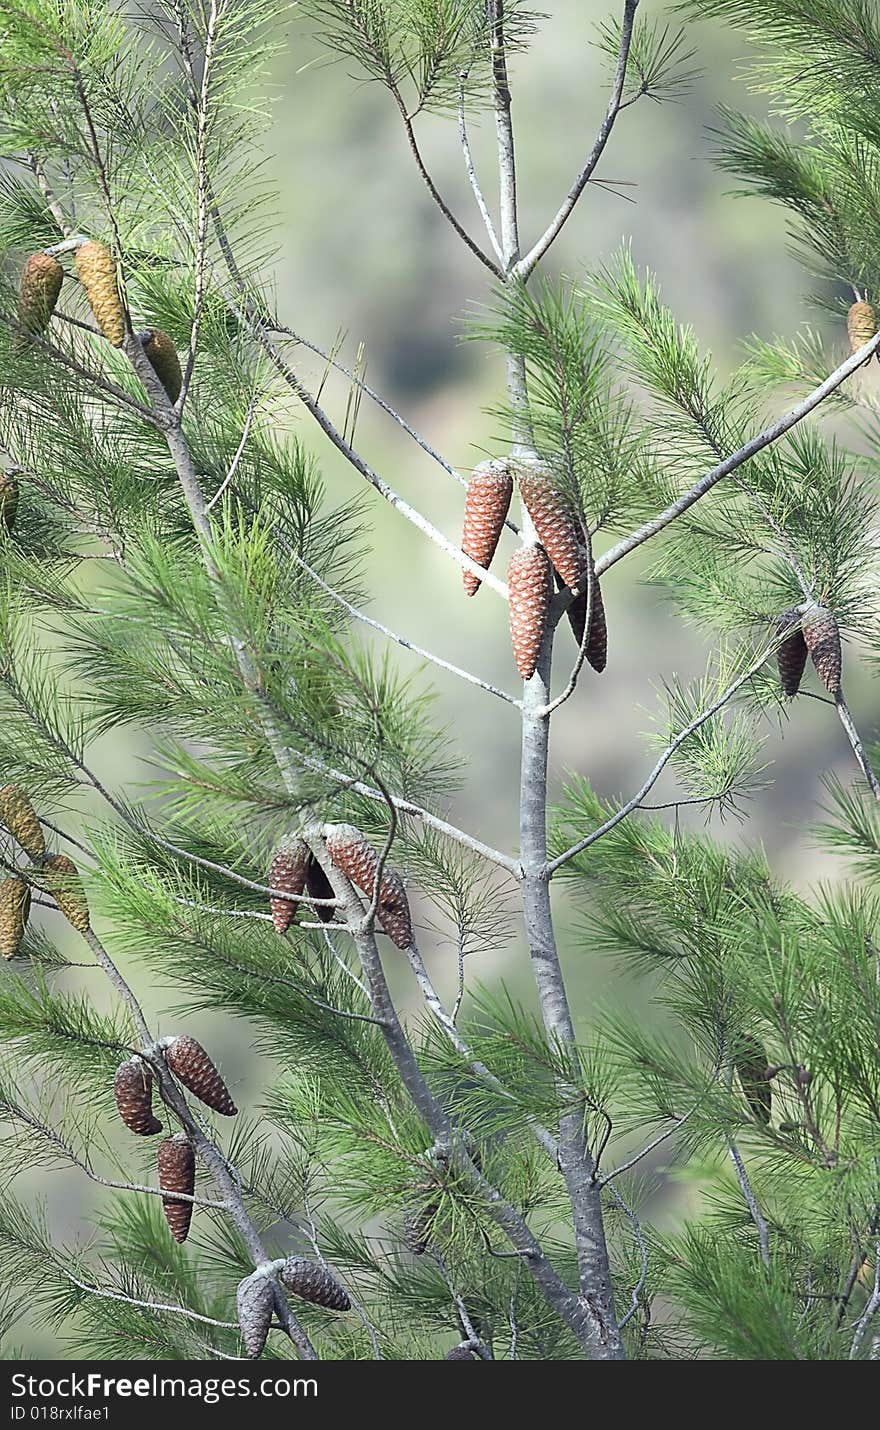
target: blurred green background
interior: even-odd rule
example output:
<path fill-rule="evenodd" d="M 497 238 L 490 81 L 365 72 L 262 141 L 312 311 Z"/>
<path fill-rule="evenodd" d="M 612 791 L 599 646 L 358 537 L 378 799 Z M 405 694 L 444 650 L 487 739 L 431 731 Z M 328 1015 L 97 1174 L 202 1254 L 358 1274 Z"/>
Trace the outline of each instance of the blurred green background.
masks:
<path fill-rule="evenodd" d="M 273 62 L 273 116 L 265 174 L 280 190 L 273 267 L 281 317 L 325 349 L 346 333 L 342 359 L 349 365 L 364 342 L 368 379 L 462 472 L 484 455 L 504 452 L 503 434 L 485 410 L 504 398 L 499 356 L 463 338 L 465 319 L 491 297 L 491 280 L 442 219 L 417 174 L 395 108 L 381 87 L 352 76 L 347 63 L 330 64 L 309 23 L 294 10 L 286 21 L 287 43 Z M 765 201 L 734 197 L 711 161 L 718 104 L 759 108 L 737 77 L 745 43 L 722 25 L 702 24 L 689 29 L 700 73 L 682 101 L 661 106 L 645 98 L 622 115 L 596 176 L 619 183 L 618 193 L 592 183 L 552 252 L 550 274 L 573 276 L 610 260 L 623 241 L 630 241 L 638 264 L 652 267 L 679 321 L 691 324 L 723 373 L 734 365 L 749 334 L 789 333 L 805 320 L 820 321 L 809 303 L 811 280 L 790 255 L 782 215 Z M 602 794 L 631 794 L 653 761 L 644 734 L 660 704 L 655 690 L 665 676 L 697 673 L 705 659 L 704 643 L 640 579 L 639 559 L 617 564 L 603 585 L 609 628 L 609 667 L 600 678 L 586 668 L 577 694 L 553 720 L 553 788 L 569 769 L 586 774 Z M 373 593 L 369 613 L 411 640 L 515 692 L 517 686 L 503 605 L 487 590 L 468 602 L 458 568 L 369 490 L 300 409 L 290 408 L 289 426 L 316 454 L 333 500 L 359 491 L 369 529 L 364 583 Z M 512 64 L 523 242 L 542 231 L 590 147 L 609 95 L 608 62 L 592 46 L 595 24 L 611 14 L 605 0 L 549 0 L 530 50 Z M 825 770 L 851 777 L 851 756 L 833 711 L 818 702 L 800 701 L 784 733 L 768 722 L 765 755 L 774 786 L 752 802 L 747 821 L 714 828 L 720 838 L 764 843 L 777 873 L 802 887 L 843 872 L 809 837 Z M 519 728 L 515 710 L 429 667 L 423 677 L 437 688 L 439 714 L 466 760 L 463 785 L 450 806 L 455 822 L 501 848 L 515 849 Z M 463 491 L 365 398 L 360 407 L 356 444 L 378 472 L 453 539 L 459 538 Z M 578 911 L 557 895 L 560 940 L 573 1000 L 583 1031 L 599 1008 L 623 997 L 650 1007 L 648 994 L 606 959 L 592 958 L 575 936 Z M 459 148 L 455 119 L 419 119 L 425 161 L 452 208 L 476 238 L 482 234 Z M 226 1018 L 188 1017 L 222 1063 L 239 1104 L 258 1106 L 261 1076 L 245 1029 Z M 92 1230 L 96 1189 L 59 1171 L 38 1178 L 53 1214 L 86 1239 Z M 469 960 L 468 977 L 490 983 L 503 976 L 524 1000 L 532 996 L 524 949 L 517 944 Z M 488 116 L 470 127 L 474 154 L 488 200 L 495 201 L 494 125 Z M 872 733 L 876 703 L 866 674 L 848 671 L 847 692 L 863 732 Z M 111 777 L 134 784 L 152 777 L 136 750 L 107 743 Z M 424 947 L 442 992 L 455 991 L 455 953 L 423 931 Z M 697 1186 L 675 1183 L 651 1212 L 675 1218 L 695 1205 Z M 322 399 L 341 426 L 348 396 L 346 384 L 329 377 Z M 322 360 L 299 348 L 298 372 L 315 388 L 325 376 Z M 564 627 L 558 646 L 557 678 L 565 679 L 574 648 Z M 146 999 L 157 1012 L 175 1004 L 174 990 L 154 987 Z M 35 1330 L 26 1347 L 35 1356 L 51 1353 L 55 1343 Z M 391 658 L 409 675 L 418 671 L 416 658 L 391 644 Z M 149 1174 L 151 1149 L 137 1148 L 131 1174 Z M 410 983 L 394 973 L 401 999 L 411 999 Z M 651 19 L 663 6 L 644 0 L 641 9 Z M 180 1024 L 166 1013 L 159 1020 L 162 1033 Z M 842 355 L 846 335 L 831 334 Z"/>

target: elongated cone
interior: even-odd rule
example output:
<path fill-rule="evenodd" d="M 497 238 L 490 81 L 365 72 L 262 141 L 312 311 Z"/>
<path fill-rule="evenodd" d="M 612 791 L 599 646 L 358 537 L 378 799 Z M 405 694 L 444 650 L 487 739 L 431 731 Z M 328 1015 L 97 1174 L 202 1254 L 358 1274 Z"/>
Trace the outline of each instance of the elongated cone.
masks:
<path fill-rule="evenodd" d="M 24 851 L 34 860 L 40 860 L 45 854 L 45 842 L 42 827 L 28 797 L 24 791 L 11 784 L 0 788 L 0 823 L 6 827 Z"/>
<path fill-rule="evenodd" d="M 800 614 L 795 608 L 784 614 L 779 620 L 777 627 L 777 635 L 786 637 L 777 649 L 777 662 L 782 688 L 786 696 L 793 697 L 798 693 L 808 654 L 807 645 L 802 631 Z"/>
<path fill-rule="evenodd" d="M 513 481 L 508 465 L 496 460 L 480 464 L 473 473 L 467 486 L 462 542 L 462 551 L 478 564 L 488 569 L 496 550 L 508 512 L 513 490 Z M 480 579 L 471 572 L 463 570 L 463 581 L 467 596 L 474 596 L 481 584 Z"/>
<path fill-rule="evenodd" d="M 206 1052 L 196 1039 L 188 1035 L 179 1035 L 163 1050 L 167 1065 L 183 1085 L 205 1104 L 221 1114 L 231 1116 L 236 1114 L 237 1109 L 220 1074 Z"/>
<path fill-rule="evenodd" d="M 586 646 L 585 655 L 588 662 L 597 673 L 602 673 L 607 662 L 607 628 L 605 610 L 598 578 L 594 574 L 592 579 L 591 598 L 591 620 L 589 637 Z M 569 623 L 579 648 L 583 642 L 586 619 L 587 603 L 587 595 L 585 591 L 568 606 L 567 613 Z M 582 573 L 586 570 L 587 551 L 581 546 Z"/>
<path fill-rule="evenodd" d="M 404 1221 L 404 1239 L 409 1250 L 415 1256 L 425 1255 L 430 1245 L 433 1221 L 438 1209 L 438 1203 L 432 1203 L 412 1208 L 407 1214 Z"/>
<path fill-rule="evenodd" d="M 841 684 L 842 654 L 839 629 L 836 617 L 828 608 L 816 606 L 808 610 L 802 617 L 802 630 L 807 649 L 817 673 L 832 697 L 839 693 Z"/>
<path fill-rule="evenodd" d="M 520 493 L 534 525 L 537 536 L 556 570 L 567 587 L 577 586 L 582 570 L 580 531 L 572 513 L 570 502 L 554 480 L 549 468 L 535 465 L 530 467 L 521 467 L 518 471 Z"/>
<path fill-rule="evenodd" d="M 847 326 L 851 352 L 855 353 L 869 341 L 875 334 L 877 330 L 877 314 L 872 304 L 865 301 L 857 301 L 849 308 L 847 316 Z"/>
<path fill-rule="evenodd" d="M 8 472 L 0 472 L 0 527 L 4 528 L 8 535 L 14 530 L 20 494 L 20 486 L 15 476 Z"/>
<path fill-rule="evenodd" d="M 376 853 L 360 831 L 349 823 L 329 827 L 326 834 L 327 851 L 336 866 L 368 899 L 372 899 L 379 860 Z M 412 945 L 413 933 L 407 897 L 399 874 L 386 866 L 383 870 L 379 893 L 377 916 L 380 927 L 398 948 L 405 949 Z"/>
<path fill-rule="evenodd" d="M 512 556 L 508 570 L 510 626 L 514 657 L 522 680 L 529 680 L 535 671 L 545 628 L 552 587 L 551 568 L 543 549 L 535 544 L 521 548 Z"/>
<path fill-rule="evenodd" d="M 350 1309 L 351 1303 L 346 1291 L 327 1269 L 318 1262 L 295 1256 L 287 1258 L 280 1272 L 280 1277 L 284 1285 L 301 1299 L 333 1310 L 344 1311 Z"/>
<path fill-rule="evenodd" d="M 747 1101 L 754 1117 L 766 1126 L 771 1121 L 772 1099 L 770 1080 L 777 1070 L 768 1063 L 767 1054 L 761 1043 L 753 1036 L 744 1034 L 739 1037 L 734 1056 L 734 1063 Z"/>
<path fill-rule="evenodd" d="M 275 1307 L 275 1295 L 271 1278 L 256 1271 L 240 1283 L 237 1289 L 237 1308 L 239 1324 L 247 1358 L 258 1359 L 264 1350 Z"/>
<path fill-rule="evenodd" d="M 88 241 L 77 250 L 76 261 L 77 272 L 100 330 L 113 346 L 121 348 L 125 335 L 125 318 L 117 281 L 116 263 L 110 250 L 104 245 L 95 241 Z"/>
<path fill-rule="evenodd" d="M 76 866 L 66 855 L 57 854 L 46 860 L 42 868 L 46 888 L 53 896 L 60 911 L 77 931 L 84 933 L 88 932 L 90 925 L 89 910 Z"/>
<path fill-rule="evenodd" d="M 145 353 L 172 404 L 176 402 L 182 388 L 182 370 L 174 343 L 168 335 L 159 329 L 151 328 L 138 335 Z"/>
<path fill-rule="evenodd" d="M 159 1144 L 157 1157 L 159 1186 L 163 1192 L 176 1193 L 193 1196 L 195 1187 L 195 1152 L 186 1134 L 179 1133 L 164 1140 Z M 171 1234 L 178 1243 L 185 1242 L 189 1232 L 193 1211 L 193 1202 L 163 1196 L 163 1209 Z"/>
<path fill-rule="evenodd" d="M 472 1352 L 470 1348 L 466 1343 L 462 1343 L 449 1350 L 443 1358 L 448 1361 L 473 1360 Z"/>
<path fill-rule="evenodd" d="M 30 909 L 31 893 L 29 886 L 22 879 L 12 876 L 0 883 L 0 955 L 7 960 L 14 958 L 19 951 L 24 935 Z"/>
<path fill-rule="evenodd" d="M 301 839 L 295 839 L 283 845 L 276 853 L 271 864 L 268 879 L 269 887 L 293 895 L 300 895 L 304 892 L 309 849 Z M 283 935 L 295 920 L 300 905 L 280 898 L 269 897 L 274 927 L 279 934 Z"/>
<path fill-rule="evenodd" d="M 19 323 L 29 334 L 38 334 L 44 331 L 50 322 L 62 285 L 63 269 L 56 259 L 42 252 L 33 253 L 26 261 L 21 274 L 18 316 Z"/>
<path fill-rule="evenodd" d="M 305 877 L 307 893 L 314 899 L 327 900 L 333 900 L 335 896 L 333 888 L 323 869 L 313 855 L 309 852 L 306 865 Z M 336 909 L 328 904 L 317 904 L 313 910 L 319 921 L 323 923 L 330 923 L 334 921 Z"/>
<path fill-rule="evenodd" d="M 118 1066 L 114 1079 L 114 1093 L 120 1117 L 129 1130 L 139 1135 L 154 1135 L 162 1130 L 162 1123 L 153 1115 L 152 1106 L 153 1076 L 148 1065 L 139 1058 L 133 1057 Z"/>

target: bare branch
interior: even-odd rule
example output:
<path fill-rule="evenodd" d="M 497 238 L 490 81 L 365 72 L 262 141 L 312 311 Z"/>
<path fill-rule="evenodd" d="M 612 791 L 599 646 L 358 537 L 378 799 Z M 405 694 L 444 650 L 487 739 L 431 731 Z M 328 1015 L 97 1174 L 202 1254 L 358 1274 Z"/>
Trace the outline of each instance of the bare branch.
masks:
<path fill-rule="evenodd" d="M 492 217 L 481 188 L 472 157 L 467 130 L 464 86 L 462 82 L 459 93 L 458 112 L 459 137 L 468 178 L 488 236 L 498 260 L 503 264 L 504 257 Z"/>

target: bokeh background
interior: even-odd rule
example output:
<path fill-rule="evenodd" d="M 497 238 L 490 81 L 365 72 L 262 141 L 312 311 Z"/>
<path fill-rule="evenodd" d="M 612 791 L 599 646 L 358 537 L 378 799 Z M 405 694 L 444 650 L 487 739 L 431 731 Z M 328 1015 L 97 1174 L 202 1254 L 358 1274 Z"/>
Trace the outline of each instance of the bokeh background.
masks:
<path fill-rule="evenodd" d="M 272 63 L 272 119 L 264 176 L 278 185 L 278 225 L 266 238 L 281 318 L 325 349 L 345 337 L 340 358 L 350 365 L 363 342 L 369 381 L 461 471 L 505 448 L 488 409 L 504 397 L 499 356 L 464 338 L 466 319 L 491 297 L 491 280 L 442 219 L 415 170 L 396 111 L 383 89 L 352 75 L 346 63 L 329 64 L 309 22 L 295 11 L 281 18 L 287 41 Z M 789 251 L 783 216 L 765 201 L 734 196 L 712 161 L 719 103 L 761 111 L 738 77 L 746 43 L 719 23 L 688 27 L 700 71 L 686 96 L 662 107 L 645 98 L 622 115 L 596 176 L 619 184 L 616 192 L 592 183 L 552 252 L 548 273 L 573 277 L 609 261 L 624 241 L 655 274 L 680 322 L 691 324 L 723 374 L 738 361 L 749 334 L 791 333 L 803 321 L 826 322 L 809 303 L 813 283 Z M 617 564 L 602 585 L 609 622 L 609 668 L 600 678 L 586 668 L 577 694 L 554 719 L 552 779 L 557 790 L 567 770 L 585 773 L 603 795 L 631 794 L 652 762 L 646 740 L 663 678 L 698 672 L 707 655 L 701 640 L 640 578 L 643 566 L 633 559 Z M 511 690 L 517 689 L 503 606 L 488 591 L 467 602 L 457 567 L 374 495 L 302 412 L 290 409 L 290 426 L 318 458 L 332 501 L 360 492 L 369 535 L 364 570 L 371 615 L 427 648 Z M 583 159 L 608 101 L 608 63 L 592 46 L 595 24 L 609 16 L 608 0 L 544 0 L 544 17 L 528 53 L 514 58 L 511 74 L 518 148 L 522 236 L 526 244 L 543 230 Z M 826 770 L 849 776 L 851 756 L 833 711 L 818 702 L 801 700 L 785 729 L 767 722 L 765 756 L 774 785 L 749 806 L 747 820 L 713 829 L 722 839 L 764 843 L 777 874 L 804 887 L 844 871 L 809 835 Z M 436 687 L 440 717 L 466 758 L 463 785 L 451 804 L 454 821 L 500 847 L 515 849 L 519 728 L 515 711 L 428 666 L 423 679 Z M 460 530 L 463 491 L 366 399 L 360 404 L 356 444 L 395 488 L 454 539 Z M 577 936 L 577 910 L 557 896 L 561 945 L 574 1004 L 584 1033 L 599 1010 L 623 997 L 653 1015 L 645 993 L 608 960 L 592 956 Z M 465 226 L 478 236 L 480 223 L 464 170 L 454 118 L 419 120 L 424 156 L 436 182 Z M 219 1056 L 237 1099 L 254 1108 L 265 1075 L 240 1024 L 206 1015 L 189 1020 Z M 41 1173 L 38 1187 L 68 1234 L 87 1240 L 94 1232 L 95 1188 L 62 1172 Z M 468 976 L 489 984 L 503 976 L 525 1001 L 532 995 L 524 949 L 512 946 L 469 959 Z M 669 1179 L 650 1212 L 667 1223 L 695 1209 L 700 1182 Z M 139 749 L 109 741 L 103 753 L 111 778 L 133 785 L 152 777 Z M 471 125 L 473 151 L 489 202 L 496 200 L 493 123 L 489 117 Z M 862 729 L 872 733 L 877 706 L 867 674 L 848 673 L 848 695 Z M 425 936 L 426 951 L 441 991 L 455 989 L 455 951 Z M 341 425 L 349 394 L 344 383 L 329 377 L 322 398 Z M 26 1332 L 26 1351 L 35 1356 L 57 1353 L 57 1341 L 34 1327 Z M 297 367 L 313 388 L 326 376 L 322 362 L 302 348 Z M 409 675 L 419 668 L 416 658 L 391 644 L 391 658 Z M 573 647 L 563 632 L 556 675 L 565 678 Z M 169 990 L 155 987 L 145 997 L 155 1011 L 169 1007 Z M 655 0 L 642 0 L 647 17 L 663 12 Z M 830 334 L 842 355 L 846 334 Z M 403 979 L 397 985 L 405 1003 L 411 992 Z"/>

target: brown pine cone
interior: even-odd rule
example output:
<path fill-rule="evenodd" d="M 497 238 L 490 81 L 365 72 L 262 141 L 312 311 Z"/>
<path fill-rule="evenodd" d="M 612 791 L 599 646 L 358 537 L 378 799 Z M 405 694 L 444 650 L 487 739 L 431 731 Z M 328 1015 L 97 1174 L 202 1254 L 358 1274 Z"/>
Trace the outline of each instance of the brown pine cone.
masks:
<path fill-rule="evenodd" d="M 414 1207 L 406 1215 L 403 1226 L 404 1242 L 413 1256 L 423 1256 L 430 1247 L 433 1221 L 438 1209 L 438 1203 L 431 1203 L 425 1206 Z"/>
<path fill-rule="evenodd" d="M 15 476 L 8 472 L 0 472 L 0 524 L 10 535 L 14 528 L 20 493 L 20 486 Z"/>
<path fill-rule="evenodd" d="M 330 900 L 335 898 L 334 890 L 322 867 L 309 850 L 306 866 L 305 875 L 306 890 L 313 899 Z M 326 904 L 315 905 L 313 911 L 321 923 L 330 923 L 334 921 L 336 911 L 334 907 Z"/>
<path fill-rule="evenodd" d="M 63 268 L 57 260 L 42 252 L 33 253 L 26 261 L 21 274 L 18 314 L 18 322 L 29 334 L 38 334 L 44 331 L 50 322 L 61 289 L 63 277 Z"/>
<path fill-rule="evenodd" d="M 461 550 L 478 564 L 487 569 L 491 563 L 507 517 L 513 490 L 513 479 L 506 463 L 496 460 L 481 464 L 474 470 L 467 488 Z M 469 571 L 463 570 L 464 587 L 468 596 L 474 596 L 481 584 L 480 579 Z"/>
<path fill-rule="evenodd" d="M 138 1135 L 149 1136 L 162 1131 L 162 1124 L 152 1113 L 153 1074 L 148 1065 L 139 1057 L 133 1057 L 118 1065 L 114 1079 L 114 1093 L 119 1114 L 127 1128 Z"/>
<path fill-rule="evenodd" d="M 310 851 L 303 841 L 297 838 L 282 845 L 276 853 L 270 867 L 268 881 L 270 887 L 291 895 L 301 895 L 305 889 L 307 863 Z M 295 920 L 299 907 L 297 903 L 279 898 L 269 897 L 274 927 L 280 935 L 284 934 Z"/>
<path fill-rule="evenodd" d="M 246 1354 L 249 1359 L 259 1359 L 265 1347 L 275 1307 L 275 1294 L 271 1279 L 265 1274 L 256 1272 L 239 1283 L 237 1290 L 237 1308 L 239 1324 Z"/>
<path fill-rule="evenodd" d="M 777 636 L 784 637 L 777 651 L 777 662 L 780 679 L 783 691 L 786 696 L 793 697 L 798 693 L 808 654 L 807 647 L 801 627 L 800 613 L 794 608 L 781 616 L 777 625 Z"/>
<path fill-rule="evenodd" d="M 805 643 L 817 673 L 831 696 L 837 696 L 841 687 L 842 653 L 838 623 L 832 611 L 825 607 L 816 606 L 808 610 L 802 617 L 802 630 Z"/>
<path fill-rule="evenodd" d="M 850 307 L 847 314 L 847 324 L 851 353 L 855 353 L 869 341 L 877 331 L 877 314 L 872 304 L 866 301 L 856 301 Z"/>
<path fill-rule="evenodd" d="M 0 788 L 0 821 L 31 859 L 38 861 L 45 855 L 46 848 L 42 827 L 26 793 L 16 786 L 10 784 Z"/>
<path fill-rule="evenodd" d="M 467 1360 L 470 1361 L 474 1359 L 471 1349 L 465 1342 L 454 1347 L 444 1355 L 444 1360 L 451 1361 Z"/>
<path fill-rule="evenodd" d="M 375 851 L 362 834 L 352 824 L 343 824 L 329 827 L 326 834 L 326 848 L 334 864 L 371 901 L 379 862 Z M 376 916 L 382 930 L 398 948 L 406 949 L 412 946 L 413 933 L 407 897 L 400 874 L 386 866 L 383 870 Z"/>
<path fill-rule="evenodd" d="M 519 549 L 511 559 L 508 571 L 510 610 L 510 626 L 513 651 L 518 670 L 524 682 L 534 674 L 542 644 L 550 599 L 552 582 L 550 565 L 542 547 L 530 544 Z"/>
<path fill-rule="evenodd" d="M 549 468 L 535 465 L 518 469 L 519 490 L 534 525 L 537 536 L 554 567 L 567 587 L 577 586 L 582 572 L 580 529 L 572 513 L 570 502 L 554 480 Z"/>
<path fill-rule="evenodd" d="M 82 933 L 88 932 L 90 927 L 89 910 L 76 866 L 66 855 L 57 854 L 46 860 L 42 868 L 46 888 L 53 896 L 58 908 L 76 930 Z"/>
<path fill-rule="evenodd" d="M 280 1277 L 285 1286 L 301 1299 L 333 1310 L 348 1311 L 352 1303 L 346 1291 L 327 1269 L 318 1262 L 295 1256 L 287 1258 L 280 1272 Z"/>
<path fill-rule="evenodd" d="M 772 1099 L 770 1080 L 777 1070 L 769 1064 L 766 1052 L 761 1043 L 751 1035 L 741 1034 L 738 1039 L 733 1060 L 747 1101 L 754 1117 L 766 1126 L 771 1121 Z"/>
<path fill-rule="evenodd" d="M 214 1110 L 224 1115 L 232 1116 L 237 1113 L 237 1109 L 218 1071 L 205 1051 L 195 1038 L 188 1035 L 178 1035 L 164 1049 L 165 1061 L 178 1080 L 200 1100 Z"/>
<path fill-rule="evenodd" d="M 159 1143 L 157 1159 L 159 1186 L 163 1192 L 182 1193 L 187 1196 L 193 1196 L 195 1189 L 195 1152 L 186 1134 L 178 1133 Z M 162 1201 L 165 1217 L 175 1241 L 182 1244 L 188 1238 L 194 1203 L 164 1196 Z"/>
<path fill-rule="evenodd" d="M 88 241 L 77 250 L 76 259 L 77 272 L 100 330 L 113 347 L 122 347 L 125 335 L 125 315 L 118 288 L 116 264 L 112 254 L 106 246 L 96 241 Z"/>
<path fill-rule="evenodd" d="M 31 890 L 25 881 L 13 875 L 0 883 L 0 956 L 8 960 L 12 959 L 18 954 L 24 935 L 31 904 Z"/>
<path fill-rule="evenodd" d="M 585 654 L 588 663 L 600 674 L 607 664 L 607 628 L 604 604 L 598 579 L 594 574 L 592 579 L 591 602 L 591 621 L 590 634 L 586 645 Z M 587 609 L 587 596 L 585 592 L 576 597 L 567 609 L 567 616 L 578 647 L 583 644 Z M 581 547 L 582 573 L 586 568 L 587 552 Z"/>
<path fill-rule="evenodd" d="M 145 353 L 172 404 L 176 402 L 182 387 L 182 371 L 175 345 L 169 336 L 161 330 L 152 328 L 138 335 Z"/>

